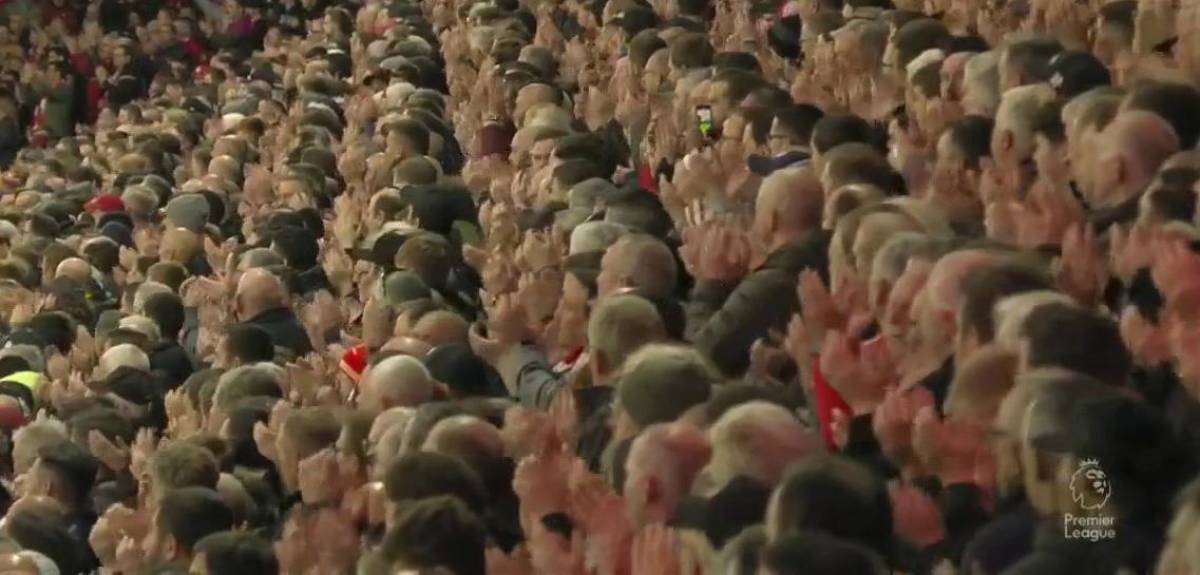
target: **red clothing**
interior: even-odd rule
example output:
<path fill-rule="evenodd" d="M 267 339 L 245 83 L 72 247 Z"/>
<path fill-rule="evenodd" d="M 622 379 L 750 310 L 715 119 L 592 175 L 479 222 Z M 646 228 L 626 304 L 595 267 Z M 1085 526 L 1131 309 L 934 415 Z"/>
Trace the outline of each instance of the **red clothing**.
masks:
<path fill-rule="evenodd" d="M 46 26 L 55 19 L 61 20 L 67 30 L 73 34 L 78 32 L 78 20 L 75 11 L 65 5 L 62 7 L 56 7 L 47 0 L 42 8 L 41 17 L 42 25 Z"/>
<path fill-rule="evenodd" d="M 835 410 L 839 410 L 852 415 L 850 407 L 839 394 L 824 378 L 819 365 L 819 355 L 814 355 L 812 371 L 813 375 L 813 397 L 821 435 L 823 440 L 828 448 L 834 451 L 838 449 L 833 439 L 831 427 Z"/>
<path fill-rule="evenodd" d="M 194 38 L 189 38 L 183 42 L 183 47 L 190 57 L 192 62 L 198 63 L 206 61 L 206 51 L 203 44 Z"/>

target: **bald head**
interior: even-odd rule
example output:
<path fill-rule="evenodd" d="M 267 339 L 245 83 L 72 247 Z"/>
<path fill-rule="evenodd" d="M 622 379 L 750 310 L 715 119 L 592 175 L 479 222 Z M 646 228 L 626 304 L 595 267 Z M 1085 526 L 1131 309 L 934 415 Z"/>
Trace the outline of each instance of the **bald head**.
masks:
<path fill-rule="evenodd" d="M 451 311 L 443 310 L 437 310 L 424 315 L 413 328 L 412 335 L 416 338 L 425 342 L 432 347 L 456 343 L 467 343 L 469 325 L 463 317 Z"/>
<path fill-rule="evenodd" d="M 856 232 L 851 249 L 856 269 L 868 272 L 872 270 L 875 256 L 889 239 L 906 232 L 918 232 L 922 231 L 920 226 L 915 219 L 904 213 L 890 212 L 880 212 L 867 215 L 860 224 Z"/>
<path fill-rule="evenodd" d="M 288 301 L 286 288 L 278 277 L 265 269 L 251 269 L 243 273 L 238 282 L 235 298 L 235 304 L 239 317 L 243 319 L 250 319 L 263 312 L 286 307 Z"/>
<path fill-rule="evenodd" d="M 1012 166 L 1032 156 L 1036 144 L 1034 130 L 1037 113 L 1044 106 L 1054 100 L 1056 96 L 1053 88 L 1045 84 L 1034 84 L 1013 88 L 1004 93 L 1000 101 L 992 134 L 991 150 L 992 156 L 998 161 Z"/>
<path fill-rule="evenodd" d="M 540 83 L 531 83 L 520 89 L 515 98 L 513 117 L 520 127 L 524 125 L 526 112 L 535 107 L 544 104 L 557 104 L 561 101 L 557 88 L 548 84 Z"/>
<path fill-rule="evenodd" d="M 188 264 L 202 251 L 203 247 L 200 235 L 184 228 L 177 227 L 166 230 L 160 248 L 159 256 L 161 261 L 172 262 L 184 265 Z"/>
<path fill-rule="evenodd" d="M 102 355 L 99 361 L 99 375 L 101 379 L 106 378 L 116 370 L 123 367 L 135 369 L 146 372 L 150 371 L 149 357 L 142 349 L 132 344 L 121 344 L 111 348 Z"/>
<path fill-rule="evenodd" d="M 1087 192 L 1089 201 L 1101 206 L 1111 206 L 1142 192 L 1152 181 L 1160 165 L 1180 149 L 1179 140 L 1170 124 L 1156 114 L 1142 111 L 1128 111 L 1118 114 L 1100 135 L 1095 168 L 1097 175 L 1094 186 Z"/>
<path fill-rule="evenodd" d="M 462 415 L 441 419 L 429 432 L 422 449 L 461 458 L 468 461 L 480 459 L 500 458 L 504 456 L 504 444 L 499 431 L 495 426 L 474 416 Z"/>
<path fill-rule="evenodd" d="M 982 250 L 962 250 L 945 255 L 933 266 L 926 283 L 915 304 L 923 340 L 927 344 L 939 349 L 952 344 L 956 329 L 957 315 L 961 302 L 961 289 L 964 279 L 971 271 L 994 263 L 996 255 Z"/>
<path fill-rule="evenodd" d="M 435 384 L 427 369 L 418 359 L 404 355 L 387 358 L 368 370 L 360 386 L 360 406 L 371 412 L 377 412 L 395 407 L 416 407 L 433 399 Z"/>
<path fill-rule="evenodd" d="M 985 425 L 994 419 L 1004 398 L 1012 388 L 1018 367 L 1018 355 L 997 345 L 987 345 L 977 350 L 960 366 L 950 387 L 945 402 L 945 413 L 950 417 Z"/>
<path fill-rule="evenodd" d="M 713 449 L 709 478 L 717 485 L 721 485 L 738 476 L 750 477 L 769 487 L 778 483 L 787 467 L 816 450 L 818 442 L 793 413 L 781 406 L 763 401 L 753 401 L 738 406 L 726 412 L 707 432 Z"/>
<path fill-rule="evenodd" d="M 92 277 L 92 266 L 86 261 L 82 259 L 73 257 L 62 261 L 55 270 L 55 277 L 67 277 L 77 282 L 84 283 L 88 282 Z"/>
<path fill-rule="evenodd" d="M 660 240 L 647 234 L 633 233 L 624 236 L 607 249 L 601 261 L 601 272 L 597 279 L 598 289 L 601 296 L 609 295 L 621 288 L 637 288 L 643 290 L 650 296 L 663 298 L 670 297 L 675 290 L 678 272 L 675 257 L 667 246 Z"/>
<path fill-rule="evenodd" d="M 774 172 L 764 180 L 756 200 L 754 226 L 758 234 L 774 247 L 792 240 L 801 235 L 820 228 L 823 209 L 823 193 L 821 183 L 810 168 L 790 168 Z"/>
<path fill-rule="evenodd" d="M 597 375 L 603 376 L 620 368 L 626 359 L 645 344 L 665 339 L 665 330 L 661 319 L 655 307 L 648 301 L 635 295 L 617 295 L 602 299 L 593 311 L 588 323 L 588 341 Z"/>

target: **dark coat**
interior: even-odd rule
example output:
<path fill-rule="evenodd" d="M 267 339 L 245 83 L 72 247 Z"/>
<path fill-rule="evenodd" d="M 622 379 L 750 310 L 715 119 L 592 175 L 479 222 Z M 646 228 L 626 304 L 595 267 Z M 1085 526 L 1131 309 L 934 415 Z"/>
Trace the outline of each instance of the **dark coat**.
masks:
<path fill-rule="evenodd" d="M 784 331 L 792 315 L 799 310 L 796 292 L 799 271 L 815 268 L 824 277 L 828 277 L 828 234 L 818 232 L 805 239 L 788 244 L 771 253 L 763 265 L 741 280 L 726 297 L 722 297 L 723 287 L 709 282 L 698 282 L 694 289 L 688 311 L 688 334 L 699 350 L 711 358 L 728 375 L 737 375 L 745 371 L 749 364 L 749 350 L 754 341 L 767 335 L 771 329 Z"/>
<path fill-rule="evenodd" d="M 311 341 L 304 327 L 292 311 L 287 308 L 278 308 L 260 314 L 242 323 L 260 328 L 270 334 L 274 347 L 287 349 L 298 357 L 305 355 L 313 351 Z"/>

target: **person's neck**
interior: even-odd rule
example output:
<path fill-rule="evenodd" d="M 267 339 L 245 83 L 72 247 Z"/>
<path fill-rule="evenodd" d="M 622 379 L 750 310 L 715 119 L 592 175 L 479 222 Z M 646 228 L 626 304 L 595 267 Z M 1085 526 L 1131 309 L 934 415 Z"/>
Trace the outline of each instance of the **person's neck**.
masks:
<path fill-rule="evenodd" d="M 811 234 L 811 229 L 788 229 L 778 230 L 773 236 L 771 241 L 768 246 L 769 252 L 773 253 L 790 244 L 803 240 Z"/>
<path fill-rule="evenodd" d="M 1114 187 L 1110 192 L 1097 199 L 1092 206 L 1093 209 L 1109 209 L 1118 207 L 1140 196 L 1145 186 L 1136 186 Z"/>

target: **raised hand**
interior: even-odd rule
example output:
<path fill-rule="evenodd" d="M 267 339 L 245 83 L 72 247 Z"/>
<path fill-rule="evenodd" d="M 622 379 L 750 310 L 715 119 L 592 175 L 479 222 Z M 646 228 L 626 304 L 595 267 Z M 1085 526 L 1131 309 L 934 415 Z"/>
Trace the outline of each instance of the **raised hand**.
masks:
<path fill-rule="evenodd" d="M 109 440 L 104 434 L 97 430 L 92 430 L 88 435 L 88 446 L 91 453 L 113 472 L 123 471 L 130 464 L 130 448 L 118 437 L 115 443 Z"/>
<path fill-rule="evenodd" d="M 923 491 L 910 483 L 894 480 L 887 485 L 892 506 L 896 533 L 922 548 L 936 544 L 945 538 L 946 532 L 938 502 Z"/>
<path fill-rule="evenodd" d="M 917 413 L 923 408 L 933 406 L 934 402 L 933 395 L 925 388 L 919 385 L 907 390 L 899 390 L 895 388 L 889 388 L 879 406 L 874 412 L 872 421 L 874 433 L 880 444 L 882 450 L 898 467 L 907 467 L 913 463 L 912 442 L 912 430 Z"/>
<path fill-rule="evenodd" d="M 1099 301 L 1108 278 L 1107 261 L 1099 249 L 1094 231 L 1084 223 L 1069 229 L 1064 237 L 1058 271 L 1058 282 L 1062 290 L 1086 305 L 1093 305 Z"/>
<path fill-rule="evenodd" d="M 340 499 L 342 494 L 339 490 L 339 473 L 336 455 L 332 449 L 326 448 L 299 462 L 299 487 L 302 499 L 307 504 L 335 503 Z"/>
<path fill-rule="evenodd" d="M 675 575 L 681 573 L 680 546 L 675 529 L 659 524 L 643 527 L 634 539 L 632 546 L 632 575 Z"/>

